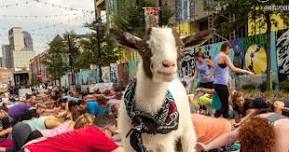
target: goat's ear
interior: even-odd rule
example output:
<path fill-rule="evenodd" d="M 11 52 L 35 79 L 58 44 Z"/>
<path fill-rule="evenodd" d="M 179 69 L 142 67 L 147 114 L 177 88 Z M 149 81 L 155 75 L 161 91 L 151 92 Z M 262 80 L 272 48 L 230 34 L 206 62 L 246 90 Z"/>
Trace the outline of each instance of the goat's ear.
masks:
<path fill-rule="evenodd" d="M 183 38 L 181 38 L 184 44 L 184 46 L 185 48 L 192 47 L 200 46 L 201 45 L 211 38 L 212 38 L 215 31 L 215 29 L 210 29 L 208 30 L 202 31 L 197 33 L 193 35 L 187 36 Z"/>
<path fill-rule="evenodd" d="M 113 39 L 121 46 L 132 49 L 137 50 L 138 50 L 139 43 L 141 42 L 141 39 L 127 32 L 122 31 L 117 29 L 111 28 L 110 31 L 110 33 Z"/>

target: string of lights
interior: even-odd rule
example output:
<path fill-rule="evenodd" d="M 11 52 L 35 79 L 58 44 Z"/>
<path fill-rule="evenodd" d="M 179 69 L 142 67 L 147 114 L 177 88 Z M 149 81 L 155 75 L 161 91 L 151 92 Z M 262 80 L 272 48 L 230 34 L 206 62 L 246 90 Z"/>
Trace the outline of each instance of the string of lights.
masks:
<path fill-rule="evenodd" d="M 93 10 L 88 10 L 80 8 L 74 8 L 60 5 L 52 3 L 46 2 L 48 1 L 38 0 L 32 0 L 38 3 L 45 4 L 43 5 L 54 7 L 52 8 L 57 8 L 66 10 L 75 11 L 80 11 L 90 13 L 95 11 Z"/>
<path fill-rule="evenodd" d="M 1 24 L 0 31 L 5 34 L 0 35 L 0 41 L 8 43 L 8 30 L 12 27 L 16 25 L 21 27 L 31 34 L 33 38 L 34 42 L 34 48 L 42 49 L 48 47 L 47 43 L 51 41 L 54 37 L 58 35 L 62 35 L 66 31 L 77 31 L 81 33 L 84 32 L 89 32 L 89 29 L 84 27 L 84 23 L 91 23 L 94 19 L 94 10 L 80 8 L 76 7 L 74 8 L 70 6 L 60 5 L 62 4 L 56 4 L 48 0 L 17 0 L 14 4 L 12 1 L 8 0 L 6 5 L 5 1 L 0 2 L 0 9 L 3 9 L 13 7 L 21 8 L 20 7 L 26 8 L 28 4 L 30 6 L 36 6 L 40 8 L 50 9 L 50 8 L 55 10 L 59 9 L 63 10 L 64 14 L 47 14 L 42 15 L 36 14 L 10 14 L 0 13 L 0 17 L 5 21 L 7 20 L 9 23 L 5 22 L 5 24 Z M 26 23 L 19 24 L 16 19 L 28 19 L 23 21 L 29 21 L 33 18 L 33 24 L 29 25 L 28 27 Z M 42 22 L 41 21 L 36 19 L 49 19 Z M 107 14 L 105 14 L 100 17 L 103 17 Z"/>
<path fill-rule="evenodd" d="M 71 23 L 71 22 L 76 20 L 83 19 L 83 16 L 79 16 L 77 17 L 71 18 L 67 20 L 62 21 L 58 23 L 48 25 L 39 27 L 32 30 L 30 31 L 33 32 L 34 32 L 47 29 L 55 27 L 59 25 L 67 25 L 67 23 Z"/>
<path fill-rule="evenodd" d="M 34 1 L 29 0 L 25 0 L 27 1 L 13 3 L 9 4 L 0 5 L 0 8 L 5 8 L 16 7 L 20 6 L 27 5 L 33 2 Z"/>
<path fill-rule="evenodd" d="M 17 15 L 12 15 L 0 14 L 0 17 L 5 18 L 37 18 L 35 19 L 40 18 L 55 18 L 62 17 L 75 16 L 80 14 L 78 13 L 74 13 L 72 14 L 61 14 L 49 15 L 41 16 L 33 15 L 35 16 L 21 15 L 23 16 Z"/>

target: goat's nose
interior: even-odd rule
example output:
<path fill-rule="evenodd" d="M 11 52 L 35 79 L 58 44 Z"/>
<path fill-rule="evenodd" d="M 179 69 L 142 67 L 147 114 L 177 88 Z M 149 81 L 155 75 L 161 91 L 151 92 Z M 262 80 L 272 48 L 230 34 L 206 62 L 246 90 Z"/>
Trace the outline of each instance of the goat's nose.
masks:
<path fill-rule="evenodd" d="M 162 65 L 166 68 L 170 67 L 174 67 L 176 65 L 176 61 L 172 60 L 164 60 L 162 63 Z"/>

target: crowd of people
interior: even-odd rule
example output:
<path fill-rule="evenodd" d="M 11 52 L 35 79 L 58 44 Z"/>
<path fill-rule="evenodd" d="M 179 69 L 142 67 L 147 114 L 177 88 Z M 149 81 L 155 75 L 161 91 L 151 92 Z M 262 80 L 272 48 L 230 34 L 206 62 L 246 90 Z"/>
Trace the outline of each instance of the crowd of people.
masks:
<path fill-rule="evenodd" d="M 81 93 L 81 91 L 71 91 L 60 89 L 51 88 L 38 90 L 33 88 L 33 94 L 22 97 L 14 97 L 8 94 L 2 94 L 3 99 L 0 108 L 0 151 L 15 152 L 60 152 L 64 151 L 73 152 L 121 152 L 121 141 L 116 122 L 124 89 L 116 87 L 112 89 L 102 92 L 97 91 L 89 93 Z M 200 151 L 228 151 L 241 150 L 241 152 L 289 152 L 289 119 L 287 114 L 289 110 L 289 102 L 284 101 L 270 100 L 263 98 L 247 98 L 241 91 L 230 91 L 228 86 L 230 79 L 230 68 L 233 72 L 248 74 L 254 74 L 252 72 L 235 67 L 230 60 L 229 55 L 232 50 L 230 43 L 224 43 L 221 48 L 220 52 L 214 60 L 207 59 L 205 55 L 201 52 L 196 53 L 195 57 L 196 59 L 195 73 L 193 80 L 198 81 L 198 89 L 194 90 L 194 95 L 188 95 L 192 105 L 192 122 L 195 128 L 198 143 L 196 148 Z M 200 97 L 195 94 L 202 94 Z"/>
<path fill-rule="evenodd" d="M 243 92 L 234 90 L 229 91 L 230 74 L 230 70 L 237 73 L 241 73 L 251 75 L 255 73 L 235 67 L 231 61 L 229 55 L 233 48 L 229 42 L 227 42 L 222 45 L 219 53 L 213 60 L 206 58 L 202 52 L 197 52 L 195 55 L 196 62 L 194 80 L 198 82 L 198 88 L 194 90 L 192 95 L 189 95 L 189 98 L 192 103 L 192 111 L 207 116 L 201 116 L 193 115 L 193 120 L 198 136 L 201 134 L 197 131 L 200 127 L 202 129 L 211 128 L 206 132 L 202 134 L 212 138 L 207 142 L 199 138 L 198 139 L 198 148 L 204 151 L 217 150 L 223 149 L 224 150 L 241 150 L 241 152 L 289 152 L 289 142 L 288 138 L 289 128 L 288 121 L 289 101 L 285 100 L 281 101 L 277 99 L 267 99 L 264 97 L 256 97 L 254 98 L 246 97 Z M 199 121 L 197 120 L 200 119 L 204 122 Z"/>
<path fill-rule="evenodd" d="M 73 152 L 86 151 L 93 151 L 106 152 L 119 151 L 119 147 L 120 139 L 116 125 L 116 120 L 122 95 L 121 91 L 116 89 L 108 90 L 102 93 L 96 92 L 88 94 L 84 94 L 78 91 L 70 92 L 66 92 L 60 89 L 56 89 L 44 89 L 41 91 L 33 92 L 33 94 L 27 94 L 26 97 L 17 97 L 7 94 L 1 96 L 6 100 L 1 101 L 0 114 L 0 125 L 1 129 L 0 134 L 1 138 L 0 143 L 0 151 L 15 152 L 19 152 L 23 151 L 28 152 L 54 152 L 69 151 Z"/>

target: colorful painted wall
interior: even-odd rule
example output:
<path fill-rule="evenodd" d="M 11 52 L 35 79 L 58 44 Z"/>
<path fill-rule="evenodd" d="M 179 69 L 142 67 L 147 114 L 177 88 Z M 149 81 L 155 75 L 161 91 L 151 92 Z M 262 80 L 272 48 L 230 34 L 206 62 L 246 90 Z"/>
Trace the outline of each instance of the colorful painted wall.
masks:
<path fill-rule="evenodd" d="M 264 24 L 264 18 L 260 18 L 254 19 L 255 20 L 249 18 L 248 25 L 248 32 L 249 36 L 251 36 L 261 34 L 265 34 L 267 29 L 266 24 Z M 283 30 L 288 28 L 289 27 L 285 24 L 283 19 L 280 14 L 273 14 L 271 17 L 272 22 L 272 26 L 271 31 L 274 32 L 278 31 L 279 30 Z"/>
<path fill-rule="evenodd" d="M 198 25 L 190 22 L 185 22 L 181 23 L 175 27 L 176 32 L 181 36 L 186 36 L 198 31 L 199 31 Z"/>
<path fill-rule="evenodd" d="M 230 57 L 235 66 L 252 71 L 257 75 L 261 75 L 266 73 L 267 65 L 266 37 L 265 35 L 258 35 L 245 38 L 236 39 L 230 42 L 234 47 L 233 51 L 230 55 Z M 289 30 L 284 30 L 280 31 L 271 33 L 271 54 L 272 70 L 273 74 L 275 80 L 279 79 L 280 81 L 288 79 L 289 73 Z M 138 61 L 139 63 L 139 56 L 133 51 L 129 50 L 125 50 L 123 54 L 125 58 L 116 64 L 113 64 L 109 67 L 103 67 L 102 69 L 103 75 L 102 79 L 106 82 L 111 82 L 125 84 L 136 76 Z M 203 51 L 207 57 L 213 60 L 219 52 L 221 46 L 224 42 L 219 43 L 211 44 L 203 46 L 196 48 L 187 49 L 183 56 L 180 60 L 179 65 L 179 74 L 180 78 L 191 77 L 194 75 L 194 69 L 195 63 L 193 55 L 199 51 Z M 88 71 L 83 71 L 76 74 L 76 85 L 84 85 L 91 84 L 99 82 L 99 73 L 98 69 L 94 70 Z M 61 80 L 61 84 L 64 86 L 69 86 L 68 81 L 68 77 L 64 76 Z"/>
<path fill-rule="evenodd" d="M 276 43 L 278 67 L 278 73 L 279 81 L 282 81 L 288 79 L 289 75 L 289 30 L 281 30 L 283 31 L 278 31 L 276 35 L 277 35 Z"/>
<path fill-rule="evenodd" d="M 266 39 L 265 35 L 256 35 L 258 36 L 253 36 L 245 38 L 232 40 L 231 43 L 234 47 L 234 51 L 229 55 L 234 65 L 240 68 L 246 69 L 251 71 L 258 75 L 265 74 L 267 67 L 267 52 L 265 48 L 266 44 Z M 194 62 L 193 54 L 199 51 L 201 51 L 209 58 L 213 60 L 218 53 L 223 42 L 207 45 L 196 48 L 189 49 L 184 55 L 181 59 L 179 66 L 180 68 L 179 75 L 181 78 L 185 77 L 189 77 L 193 76 L 195 63 Z M 276 46 L 276 42 L 275 32 L 272 32 L 271 46 L 272 46 L 271 52 L 272 72 L 276 77 L 278 69 L 277 62 Z"/>

